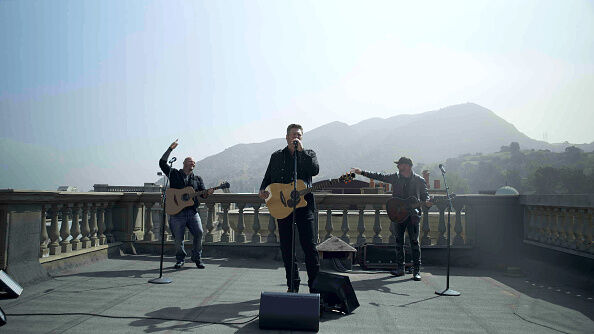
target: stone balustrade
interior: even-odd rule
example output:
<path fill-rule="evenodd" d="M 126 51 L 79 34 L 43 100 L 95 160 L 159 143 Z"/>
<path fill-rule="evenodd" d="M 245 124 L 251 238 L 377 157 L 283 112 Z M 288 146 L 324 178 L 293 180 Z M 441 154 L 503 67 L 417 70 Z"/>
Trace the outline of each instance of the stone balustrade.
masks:
<path fill-rule="evenodd" d="M 5 268 L 10 259 L 8 250 L 14 241 L 22 224 L 35 224 L 37 230 L 36 234 L 19 242 L 35 244 L 34 256 L 41 262 L 94 250 L 115 242 L 126 252 L 134 253 L 139 245 L 159 244 L 162 224 L 161 193 L 97 193 L 14 191 L 0 191 L 0 267 Z M 448 213 L 448 204 L 442 203 L 422 212 L 420 243 L 424 248 L 442 248 L 447 246 L 447 224 L 449 215 L 451 230 L 451 243 L 454 248 L 474 248 L 477 253 L 498 256 L 503 252 L 513 253 L 518 250 L 510 245 L 526 243 L 592 258 L 592 215 L 594 201 L 591 196 L 571 195 L 552 197 L 524 196 L 460 195 L 453 202 L 453 211 Z M 224 193 L 214 194 L 200 204 L 199 212 L 203 223 L 205 245 L 273 245 L 279 242 L 276 223 L 257 194 L 242 194 Z M 315 214 L 318 242 L 335 235 L 354 246 L 370 243 L 394 243 L 394 232 L 385 212 L 385 203 L 390 196 L 386 194 L 316 194 L 316 214 Z M 166 223 L 165 240 L 171 245 L 171 237 Z"/>
<path fill-rule="evenodd" d="M 592 246 L 594 206 L 594 196 L 590 195 L 536 195 L 532 196 L 521 196 L 520 201 L 524 209 L 524 239 L 526 243 L 549 248 L 573 254 L 594 258 L 594 247 Z"/>
<path fill-rule="evenodd" d="M 316 194 L 316 208 L 315 216 L 319 242 L 336 235 L 352 245 L 361 245 L 367 243 L 394 243 L 395 238 L 385 211 L 385 203 L 391 195 L 377 194 Z M 204 230 L 204 244 L 213 243 L 240 244 L 278 243 L 278 233 L 275 219 L 269 215 L 268 211 L 262 200 L 255 194 L 213 194 L 201 204 L 199 210 Z M 424 210 L 421 220 L 422 245 L 445 247 L 446 241 L 447 203 Z M 473 237 L 466 235 L 465 205 L 466 201 L 463 195 L 454 200 L 454 212 L 451 213 L 452 246 L 472 246 Z M 150 225 L 161 225 L 161 214 L 157 211 Z M 188 233 L 186 239 L 191 240 Z"/>

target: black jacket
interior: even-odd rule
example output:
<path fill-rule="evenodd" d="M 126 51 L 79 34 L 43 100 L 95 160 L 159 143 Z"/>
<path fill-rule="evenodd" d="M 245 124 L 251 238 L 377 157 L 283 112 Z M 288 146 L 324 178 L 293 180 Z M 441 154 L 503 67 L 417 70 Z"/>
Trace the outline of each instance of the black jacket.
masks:
<path fill-rule="evenodd" d="M 361 175 L 370 178 L 392 184 L 393 193 L 392 194 L 393 197 L 407 198 L 413 196 L 421 201 L 425 201 L 429 199 L 428 191 L 425 180 L 419 175 L 413 172 L 410 178 L 401 177 L 398 173 L 388 174 L 384 174 L 366 171 L 362 171 Z M 418 210 L 417 208 L 417 213 L 421 213 Z"/>
<path fill-rule="evenodd" d="M 168 149 L 163 155 L 159 161 L 159 165 L 165 176 L 170 176 L 169 182 L 170 182 L 169 188 L 182 189 L 188 186 L 192 186 L 196 191 L 200 191 L 206 189 L 203 181 L 201 177 L 192 173 L 190 174 L 187 183 L 185 179 L 187 175 L 180 169 L 170 168 L 168 164 L 167 165 L 167 160 L 172 150 Z M 195 205 L 188 208 L 192 208 L 197 211 L 197 208 L 199 204 L 198 201 L 195 201 Z"/>
<path fill-rule="evenodd" d="M 272 183 L 291 183 L 293 179 L 294 167 L 294 159 L 287 146 L 284 149 L 275 151 L 271 156 L 266 172 L 259 190 L 262 190 Z M 301 152 L 297 152 L 297 178 L 303 180 L 308 187 L 312 185 L 312 177 L 319 173 L 319 167 L 316 155 L 314 150 L 306 149 Z M 313 209 L 315 208 L 314 198 L 312 193 L 308 193 L 304 198 L 308 203 L 308 208 Z"/>

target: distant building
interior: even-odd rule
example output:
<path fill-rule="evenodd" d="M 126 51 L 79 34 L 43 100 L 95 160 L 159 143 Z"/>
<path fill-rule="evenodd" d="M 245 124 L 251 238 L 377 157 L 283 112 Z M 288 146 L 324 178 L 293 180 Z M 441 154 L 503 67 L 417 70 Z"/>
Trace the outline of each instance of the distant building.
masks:
<path fill-rule="evenodd" d="M 57 191 L 77 192 L 78 191 L 77 187 L 73 186 L 59 186 L 57 189 Z"/>

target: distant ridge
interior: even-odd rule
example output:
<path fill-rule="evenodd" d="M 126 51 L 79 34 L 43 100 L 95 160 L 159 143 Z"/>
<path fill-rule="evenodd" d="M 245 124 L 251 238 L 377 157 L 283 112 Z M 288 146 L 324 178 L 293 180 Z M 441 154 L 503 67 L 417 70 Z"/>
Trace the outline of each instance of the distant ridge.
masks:
<path fill-rule="evenodd" d="M 563 151 L 570 143 L 552 144 L 530 138 L 490 110 L 474 103 L 466 103 L 417 114 L 405 114 L 386 118 L 370 118 L 350 126 L 337 120 L 306 132 L 304 136 L 304 145 L 316 151 L 320 166 L 320 174 L 313 180 L 335 178 L 354 166 L 377 171 L 395 171 L 395 166 L 393 161 L 403 155 L 410 156 L 415 163 L 434 163 L 466 153 L 488 153 L 497 152 L 502 146 L 514 141 L 519 143 L 522 149 L 547 149 L 553 151 Z M 208 185 L 213 185 L 223 180 L 228 180 L 231 184 L 231 192 L 250 192 L 258 190 L 271 153 L 287 145 L 283 136 L 260 143 L 235 145 L 219 153 L 198 161 L 198 171 Z M 586 151 L 593 151 L 594 143 L 575 145 Z M 284 129 L 279 129 L 280 135 Z"/>

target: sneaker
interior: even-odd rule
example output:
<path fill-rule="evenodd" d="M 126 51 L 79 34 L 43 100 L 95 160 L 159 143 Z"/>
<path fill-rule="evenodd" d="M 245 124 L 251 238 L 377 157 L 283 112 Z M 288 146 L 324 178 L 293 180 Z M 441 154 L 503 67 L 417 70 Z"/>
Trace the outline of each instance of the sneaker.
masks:
<path fill-rule="evenodd" d="M 421 276 L 419 270 L 413 270 L 412 279 L 415 281 L 421 281 Z"/>
<path fill-rule="evenodd" d="M 176 262 L 176 264 L 174 266 L 175 269 L 179 269 L 184 265 L 184 261 L 183 260 L 181 261 Z"/>
<path fill-rule="evenodd" d="M 201 261 L 202 260 L 197 260 L 196 262 L 195 260 L 196 267 L 199 269 L 205 269 L 205 267 Z"/>
<path fill-rule="evenodd" d="M 403 268 L 399 268 L 395 270 L 391 270 L 390 273 L 394 276 L 399 277 L 404 275 L 404 270 Z"/>

